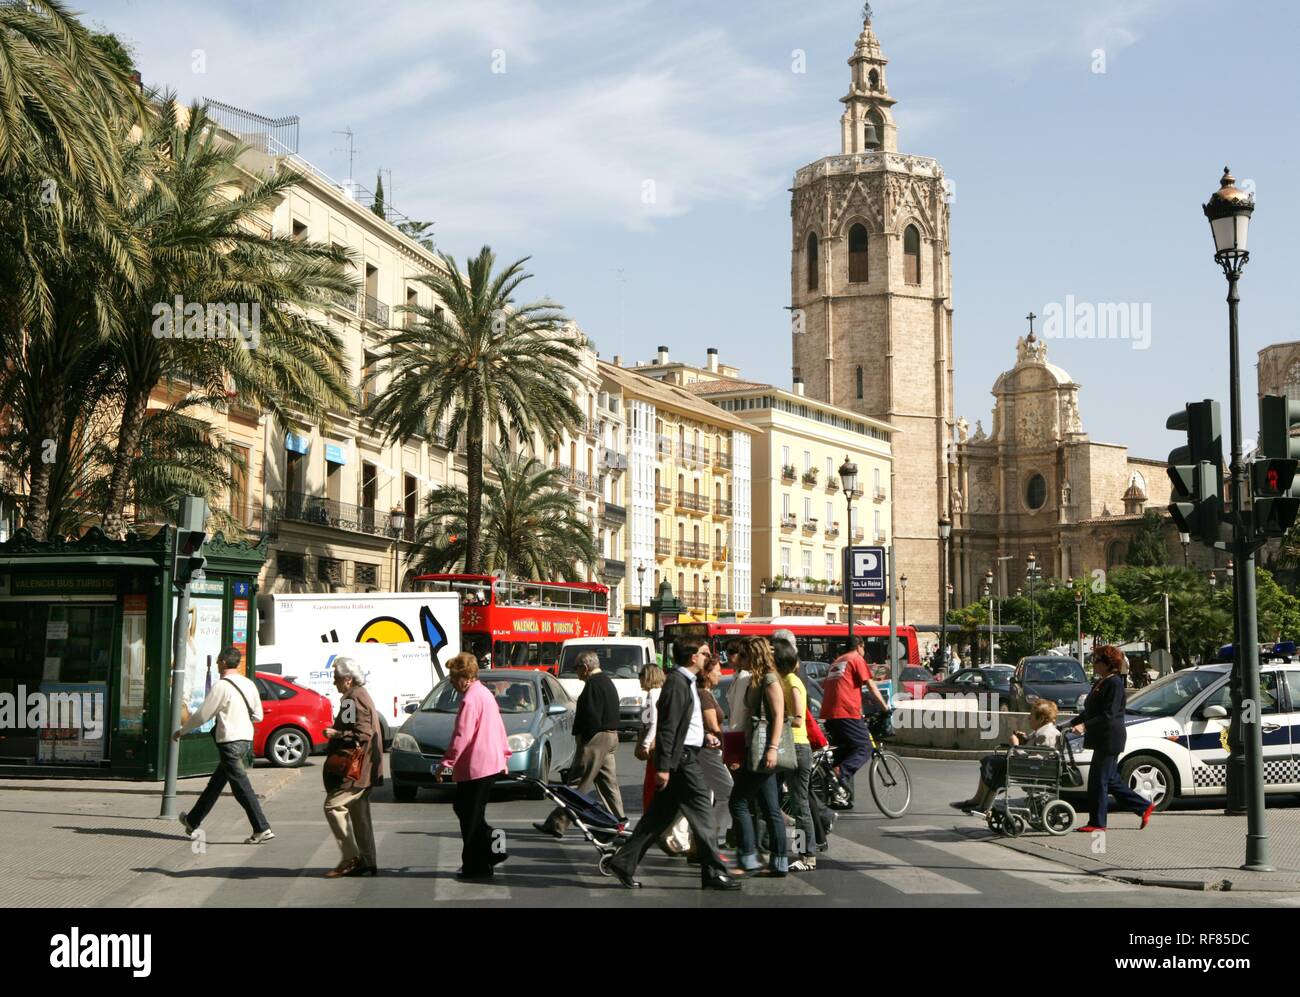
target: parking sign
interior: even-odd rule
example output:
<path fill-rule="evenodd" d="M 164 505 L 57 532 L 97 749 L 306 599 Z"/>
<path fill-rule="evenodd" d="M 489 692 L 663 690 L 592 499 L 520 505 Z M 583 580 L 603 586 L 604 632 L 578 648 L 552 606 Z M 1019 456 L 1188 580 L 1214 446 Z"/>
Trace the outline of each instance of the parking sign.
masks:
<path fill-rule="evenodd" d="M 884 547 L 853 546 L 846 549 L 847 565 L 845 575 L 849 580 L 849 597 L 854 605 L 881 605 L 888 599 L 886 553 Z"/>

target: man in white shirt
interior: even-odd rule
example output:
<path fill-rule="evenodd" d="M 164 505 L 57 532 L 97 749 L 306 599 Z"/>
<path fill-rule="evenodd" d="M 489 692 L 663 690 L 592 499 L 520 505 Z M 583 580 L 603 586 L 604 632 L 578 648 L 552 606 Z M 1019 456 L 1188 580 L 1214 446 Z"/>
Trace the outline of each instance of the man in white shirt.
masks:
<path fill-rule="evenodd" d="M 219 798 L 227 783 L 249 819 L 253 833 L 244 843 L 260 844 L 274 837 L 244 768 L 243 757 L 251 751 L 255 724 L 263 718 L 260 696 L 255 683 L 238 672 L 242 653 L 232 646 L 224 649 L 216 658 L 220 677 L 208 693 L 200 707 L 173 736 L 174 741 L 215 719 L 214 739 L 220 756 L 218 766 L 196 804 L 190 811 L 180 813 L 179 820 L 187 834 L 192 836 Z"/>

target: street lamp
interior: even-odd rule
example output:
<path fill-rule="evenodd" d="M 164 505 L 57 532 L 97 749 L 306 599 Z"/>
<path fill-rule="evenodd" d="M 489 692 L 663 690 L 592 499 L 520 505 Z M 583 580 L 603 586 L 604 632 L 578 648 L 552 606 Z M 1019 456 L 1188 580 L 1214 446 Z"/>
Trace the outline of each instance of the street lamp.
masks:
<path fill-rule="evenodd" d="M 760 582 L 759 591 L 760 598 L 759 603 L 759 615 L 761 616 L 765 615 L 763 610 L 764 610 L 765 597 L 767 592 L 767 587 L 765 582 Z"/>
<path fill-rule="evenodd" d="M 994 664 L 994 614 L 993 591 L 994 575 L 991 567 L 986 572 L 984 577 L 985 587 L 984 595 L 988 598 L 989 604 L 989 665 Z"/>
<path fill-rule="evenodd" d="M 948 661 L 946 624 L 947 608 L 947 595 L 949 588 L 947 583 L 948 545 L 951 534 L 951 523 L 945 515 L 939 519 L 938 530 L 942 545 L 942 557 L 940 577 L 940 587 L 941 631 L 939 663 L 946 667 Z"/>
<path fill-rule="evenodd" d="M 854 649 L 854 601 L 851 586 L 851 558 L 849 554 L 853 538 L 852 502 L 857 486 L 858 467 L 846 455 L 844 463 L 839 467 L 838 473 L 846 500 L 847 516 L 847 537 L 842 567 L 844 596 L 847 608 L 848 640 L 847 651 L 851 653 Z"/>
<path fill-rule="evenodd" d="M 1243 512 L 1246 493 L 1246 468 L 1243 460 L 1240 389 L 1239 385 L 1238 280 L 1248 259 L 1247 233 L 1254 206 L 1253 197 L 1235 187 L 1234 179 L 1226 165 L 1218 188 L 1202 209 L 1210 224 L 1215 246 L 1215 258 L 1228 281 L 1230 409 L 1231 422 L 1230 491 L 1233 558 L 1242 560 L 1243 569 L 1235 578 L 1229 561 L 1229 577 L 1234 579 L 1234 603 L 1236 623 L 1236 643 L 1231 675 L 1232 716 L 1229 734 L 1230 751 L 1227 769 L 1228 813 L 1247 811 L 1246 869 L 1271 871 L 1265 820 L 1261 725 L 1257 715 L 1244 725 L 1243 739 L 1242 703 L 1259 703 L 1260 690 L 1255 583 L 1255 544 L 1248 534 L 1248 522 Z"/>
<path fill-rule="evenodd" d="M 1082 664 L 1084 660 L 1082 645 L 1081 612 L 1084 602 L 1084 594 L 1082 588 L 1076 588 L 1074 592 L 1074 599 L 1076 607 L 1076 632 L 1077 638 L 1078 660 Z"/>
<path fill-rule="evenodd" d="M 709 613 L 709 592 L 710 580 L 707 576 L 703 579 L 704 613 L 704 617 L 707 622 Z"/>
<path fill-rule="evenodd" d="M 902 574 L 899 578 L 899 587 L 902 599 L 902 623 L 906 627 L 906 602 L 907 578 L 906 574 Z"/>
<path fill-rule="evenodd" d="M 1038 568 L 1036 555 L 1032 550 L 1027 559 L 1028 568 L 1027 573 L 1027 579 L 1029 583 L 1031 611 L 1031 654 L 1037 650 L 1036 638 L 1036 605 L 1034 595 L 1034 588 L 1040 569 Z"/>
<path fill-rule="evenodd" d="M 1179 536 L 1184 552 L 1184 566 L 1186 569 L 1189 565 L 1189 556 L 1190 534 L 1180 532 Z"/>
<path fill-rule="evenodd" d="M 636 568 L 638 580 L 637 600 L 640 629 L 644 635 L 646 629 L 645 624 L 644 585 L 645 566 L 643 562 L 639 560 Z"/>
<path fill-rule="evenodd" d="M 393 591 L 398 593 L 401 589 L 398 578 L 399 564 L 398 550 L 404 530 L 406 515 L 402 509 L 395 507 L 390 513 L 390 529 L 394 538 L 393 551 Z"/>

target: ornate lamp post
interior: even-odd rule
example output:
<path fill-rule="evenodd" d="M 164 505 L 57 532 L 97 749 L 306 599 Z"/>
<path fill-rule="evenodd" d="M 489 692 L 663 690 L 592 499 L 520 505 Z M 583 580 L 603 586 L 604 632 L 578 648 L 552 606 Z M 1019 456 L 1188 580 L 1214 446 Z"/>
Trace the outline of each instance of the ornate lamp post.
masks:
<path fill-rule="evenodd" d="M 899 587 L 902 599 L 902 622 L 905 627 L 907 615 L 906 610 L 906 601 L 907 579 L 906 574 L 902 574 L 899 578 Z"/>
<path fill-rule="evenodd" d="M 1215 246 L 1215 258 L 1228 282 L 1231 444 L 1229 469 L 1233 558 L 1242 561 L 1242 571 L 1234 576 L 1229 565 L 1229 577 L 1234 578 L 1236 637 L 1231 683 L 1232 713 L 1227 779 L 1229 812 L 1247 812 L 1246 869 L 1271 870 L 1265 820 L 1261 722 L 1254 710 L 1244 723 L 1242 703 L 1259 704 L 1260 692 L 1255 583 L 1255 545 L 1249 535 L 1249 525 L 1245 516 L 1246 468 L 1243 458 L 1239 376 L 1238 281 L 1249 256 L 1247 245 L 1249 223 L 1255 206 L 1252 197 L 1235 187 L 1234 179 L 1226 165 L 1219 187 L 1202 209 L 1210 224 Z"/>
<path fill-rule="evenodd" d="M 853 594 L 851 588 L 851 569 L 849 553 L 851 549 L 853 533 L 852 502 L 857 486 L 858 467 L 846 454 L 845 462 L 838 468 L 838 473 L 846 500 L 847 516 L 847 538 L 842 566 L 844 595 L 847 608 L 848 640 L 847 650 L 851 652 L 854 647 L 854 611 Z"/>
<path fill-rule="evenodd" d="M 1074 592 L 1074 599 L 1076 607 L 1076 632 L 1077 640 L 1078 660 L 1082 664 L 1084 660 L 1082 645 L 1081 612 L 1085 600 L 1084 593 L 1082 588 L 1076 588 Z"/>
<path fill-rule="evenodd" d="M 945 515 L 939 519 L 938 531 L 942 546 L 942 557 L 940 577 L 940 656 L 939 663 L 946 667 L 948 662 L 947 639 L 947 596 L 949 589 L 947 582 L 948 546 L 951 533 L 951 523 Z"/>
<path fill-rule="evenodd" d="M 703 608 L 705 621 L 708 621 L 710 604 L 709 599 L 709 592 L 710 580 L 707 575 L 702 579 L 703 587 Z"/>
<path fill-rule="evenodd" d="M 1184 554 L 1184 566 L 1186 569 L 1189 565 L 1189 556 L 1190 534 L 1186 533 L 1181 533 L 1179 534 L 1181 545 L 1182 543 Z"/>
<path fill-rule="evenodd" d="M 1036 634 L 1036 605 L 1034 593 L 1035 583 L 1040 573 L 1035 552 L 1031 552 L 1028 556 L 1027 580 L 1029 584 L 1029 598 L 1031 605 L 1031 654 L 1037 651 Z"/>
<path fill-rule="evenodd" d="M 401 585 L 398 577 L 399 569 L 399 552 L 400 544 L 404 531 L 406 515 L 402 509 L 395 507 L 390 513 L 390 531 L 393 537 L 393 581 L 392 591 L 401 592 Z"/>
<path fill-rule="evenodd" d="M 994 576 L 991 567 L 986 572 L 984 578 L 984 594 L 989 603 L 989 665 L 994 664 L 994 613 L 993 590 Z"/>
<path fill-rule="evenodd" d="M 645 621 L 644 586 L 645 564 L 639 560 L 636 568 L 638 580 L 637 597 L 638 612 L 640 628 L 643 634 L 646 632 Z"/>

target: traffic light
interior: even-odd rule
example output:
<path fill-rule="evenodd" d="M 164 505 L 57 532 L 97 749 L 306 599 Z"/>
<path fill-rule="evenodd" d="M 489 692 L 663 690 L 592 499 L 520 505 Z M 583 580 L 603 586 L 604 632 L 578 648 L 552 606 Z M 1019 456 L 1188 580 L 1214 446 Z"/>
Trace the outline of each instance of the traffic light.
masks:
<path fill-rule="evenodd" d="M 1166 429 L 1187 432 L 1188 444 L 1170 452 L 1168 473 L 1173 485 L 1172 501 L 1168 509 L 1180 531 L 1212 547 L 1220 538 L 1223 496 L 1222 450 L 1219 404 L 1215 401 L 1207 399 L 1200 402 L 1191 402 L 1167 419 Z"/>
<path fill-rule="evenodd" d="M 206 559 L 199 553 L 206 539 L 204 528 L 207 510 L 205 499 L 185 495 L 181 501 L 178 519 L 176 545 L 174 550 L 172 578 L 176 587 L 183 590 L 203 567 Z"/>
<path fill-rule="evenodd" d="M 1260 429 L 1258 457 L 1251 462 L 1252 517 L 1255 536 L 1283 536 L 1292 527 L 1300 510 L 1300 486 L 1295 481 L 1300 451 L 1300 439 L 1291 437 L 1291 427 L 1300 424 L 1300 403 L 1278 395 L 1265 395 L 1260 398 Z"/>

